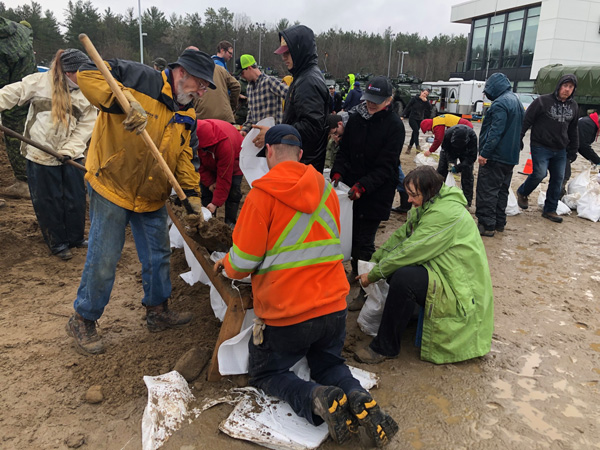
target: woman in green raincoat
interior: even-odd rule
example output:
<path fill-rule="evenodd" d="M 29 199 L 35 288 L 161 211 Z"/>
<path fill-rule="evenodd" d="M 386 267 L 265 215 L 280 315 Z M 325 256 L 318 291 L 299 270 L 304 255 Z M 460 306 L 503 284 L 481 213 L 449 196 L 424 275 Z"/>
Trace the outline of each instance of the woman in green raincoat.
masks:
<path fill-rule="evenodd" d="M 475 222 L 466 208 L 466 199 L 459 188 L 445 186 L 442 177 L 431 167 L 423 166 L 415 169 L 406 176 L 404 184 L 413 207 L 405 224 L 395 232 L 370 260 L 376 264 L 372 270 L 359 276 L 363 287 L 384 278 L 388 279 L 389 289 L 378 334 L 368 346 L 357 351 L 354 356 L 359 362 L 376 363 L 399 355 L 402 335 L 417 304 L 424 308 L 421 358 L 438 364 L 462 361 L 487 354 L 490 350 L 493 327 L 493 291 L 485 249 Z"/>

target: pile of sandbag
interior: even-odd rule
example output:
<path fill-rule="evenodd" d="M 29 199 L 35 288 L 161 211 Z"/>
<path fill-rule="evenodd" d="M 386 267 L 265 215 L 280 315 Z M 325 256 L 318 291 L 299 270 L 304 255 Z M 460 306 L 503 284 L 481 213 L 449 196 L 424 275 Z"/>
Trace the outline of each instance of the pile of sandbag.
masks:
<path fill-rule="evenodd" d="M 577 210 L 578 216 L 592 221 L 597 222 L 600 218 L 600 174 L 592 179 L 591 174 L 591 169 L 586 169 L 579 174 L 572 180 L 569 183 L 567 187 L 567 194 L 562 198 L 562 202 L 566 204 L 571 210 Z"/>

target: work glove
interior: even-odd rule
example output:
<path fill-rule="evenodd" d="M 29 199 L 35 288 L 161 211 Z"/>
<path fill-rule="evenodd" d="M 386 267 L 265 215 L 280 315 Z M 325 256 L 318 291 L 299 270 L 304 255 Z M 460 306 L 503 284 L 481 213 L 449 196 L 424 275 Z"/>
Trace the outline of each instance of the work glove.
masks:
<path fill-rule="evenodd" d="M 458 170 L 456 165 L 452 165 L 450 170 L 451 172 L 451 173 L 455 174 L 459 172 L 459 170 Z"/>
<path fill-rule="evenodd" d="M 570 153 L 568 154 L 567 155 L 568 159 L 570 163 L 573 163 L 577 158 L 577 153 Z"/>
<path fill-rule="evenodd" d="M 341 174 L 337 173 L 335 173 L 331 175 L 331 180 L 334 187 L 337 187 L 340 181 L 342 181 L 342 179 Z"/>
<path fill-rule="evenodd" d="M 348 193 L 348 197 L 353 201 L 359 199 L 361 196 L 365 191 L 364 187 L 362 187 L 360 183 L 355 183 L 349 191 Z"/>
<path fill-rule="evenodd" d="M 123 92 L 128 101 L 130 105 L 130 109 L 123 123 L 124 127 L 127 131 L 135 131 L 138 135 L 142 133 L 146 126 L 148 118 L 146 113 L 142 106 L 133 96 L 129 91 L 125 90 Z"/>
<path fill-rule="evenodd" d="M 60 155 L 60 157 L 58 157 L 59 161 L 63 164 L 64 164 L 68 161 L 72 159 L 71 156 L 67 155 Z"/>
<path fill-rule="evenodd" d="M 200 198 L 196 196 L 191 196 L 193 197 L 187 197 L 187 201 L 188 200 L 190 205 L 196 214 L 201 215 L 202 213 L 202 203 Z"/>

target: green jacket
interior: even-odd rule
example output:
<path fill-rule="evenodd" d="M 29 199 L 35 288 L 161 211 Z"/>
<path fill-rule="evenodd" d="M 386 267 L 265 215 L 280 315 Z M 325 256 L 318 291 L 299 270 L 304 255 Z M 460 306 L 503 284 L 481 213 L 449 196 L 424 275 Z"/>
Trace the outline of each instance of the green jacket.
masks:
<path fill-rule="evenodd" d="M 493 293 L 490 273 L 485 250 L 475 222 L 465 207 L 466 201 L 460 189 L 443 185 L 438 195 L 421 207 L 411 209 L 407 222 L 393 234 L 370 259 L 377 264 L 368 275 L 371 282 L 391 276 L 399 267 L 421 265 L 427 269 L 429 278 L 422 337 L 421 358 L 438 364 L 462 361 L 487 354 L 490 350 L 493 327 Z"/>

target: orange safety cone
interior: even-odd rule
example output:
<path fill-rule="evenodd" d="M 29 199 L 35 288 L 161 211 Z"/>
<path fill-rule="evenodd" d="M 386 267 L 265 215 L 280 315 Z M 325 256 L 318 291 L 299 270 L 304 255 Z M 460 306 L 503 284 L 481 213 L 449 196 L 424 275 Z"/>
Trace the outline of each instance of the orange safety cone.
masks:
<path fill-rule="evenodd" d="M 517 172 L 524 175 L 528 175 L 532 174 L 533 168 L 531 156 L 531 152 L 530 155 L 526 162 L 526 163 L 522 171 Z"/>

